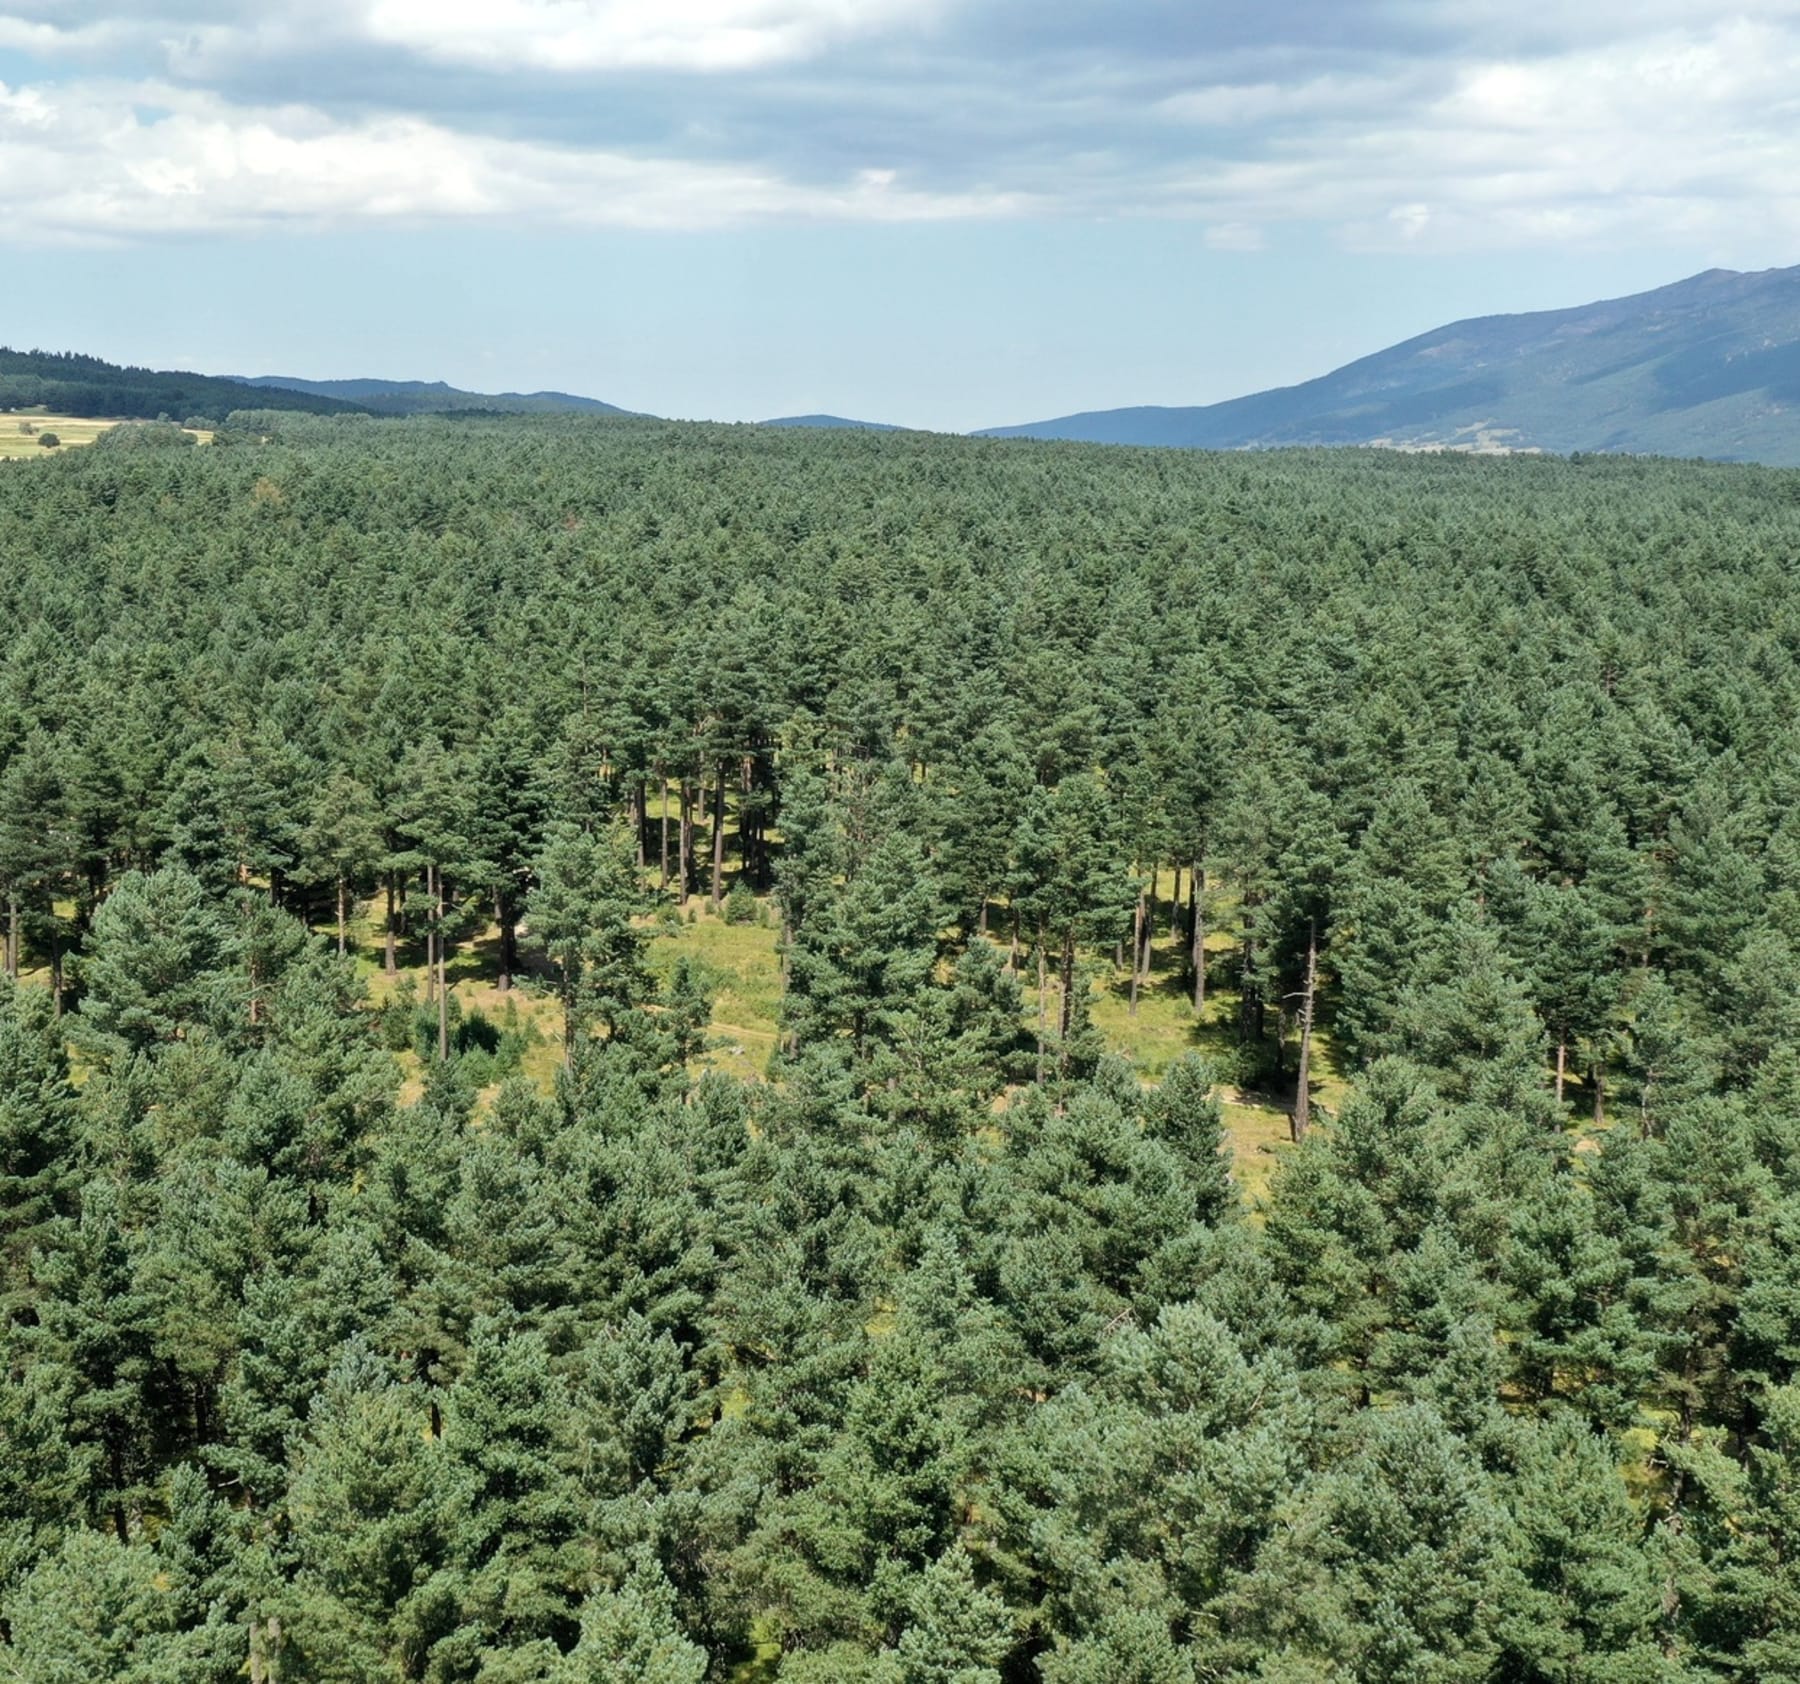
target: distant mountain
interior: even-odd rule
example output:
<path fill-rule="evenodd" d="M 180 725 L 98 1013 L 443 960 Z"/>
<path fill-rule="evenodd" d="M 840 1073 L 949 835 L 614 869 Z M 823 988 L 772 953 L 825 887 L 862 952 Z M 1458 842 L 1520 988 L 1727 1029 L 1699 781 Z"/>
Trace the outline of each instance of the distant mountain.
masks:
<path fill-rule="evenodd" d="M 220 420 L 234 410 L 281 409 L 327 414 L 347 412 L 357 407 L 322 393 L 259 390 L 246 382 L 182 371 L 161 371 L 118 365 L 76 353 L 21 352 L 0 347 L 0 410 L 45 406 L 52 414 L 88 418 L 152 419 L 165 414 L 177 422 L 193 418 Z"/>
<path fill-rule="evenodd" d="M 858 430 L 884 432 L 901 430 L 896 425 L 851 419 L 827 414 L 814 414 L 770 419 L 759 424 L 764 426 L 779 428 L 805 428 L 829 430 Z"/>
<path fill-rule="evenodd" d="M 350 379 L 314 381 L 285 376 L 247 377 L 246 384 L 326 398 L 376 414 L 407 415 L 476 410 L 498 413 L 584 413 L 626 416 L 637 414 L 599 400 L 563 392 L 509 393 L 486 394 L 458 389 L 443 382 L 397 381 L 374 379 Z"/>
<path fill-rule="evenodd" d="M 1420 448 L 1658 453 L 1800 465 L 1800 267 L 1750 273 L 1716 270 L 1642 294 L 1565 310 L 1479 318 L 1452 324 L 1298 385 L 1195 408 L 1124 408 L 987 431 L 985 435 L 1204 448 L 1367 444 Z"/>

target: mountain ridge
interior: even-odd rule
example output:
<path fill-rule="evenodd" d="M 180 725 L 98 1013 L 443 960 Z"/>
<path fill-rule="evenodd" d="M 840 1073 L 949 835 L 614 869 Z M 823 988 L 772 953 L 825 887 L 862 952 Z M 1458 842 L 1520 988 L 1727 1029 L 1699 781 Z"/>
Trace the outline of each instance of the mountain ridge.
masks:
<path fill-rule="evenodd" d="M 1307 381 L 1202 406 L 1140 406 L 1081 412 L 1045 421 L 981 430 L 978 436 L 1070 439 L 1091 442 L 1225 449 L 1311 445 L 1377 445 L 1403 449 L 1610 451 L 1709 456 L 1800 466 L 1800 267 L 1751 272 L 1714 269 L 1635 295 L 1546 311 L 1465 318 L 1428 331 Z"/>
<path fill-rule="evenodd" d="M 641 414 L 597 399 L 559 391 L 483 393 L 454 387 L 443 381 L 401 381 L 371 378 L 313 380 L 281 375 L 234 377 L 253 387 L 294 392 L 368 408 L 371 412 L 392 415 L 443 413 L 471 410 L 524 414 L 559 413 L 601 414 L 641 418 Z"/>

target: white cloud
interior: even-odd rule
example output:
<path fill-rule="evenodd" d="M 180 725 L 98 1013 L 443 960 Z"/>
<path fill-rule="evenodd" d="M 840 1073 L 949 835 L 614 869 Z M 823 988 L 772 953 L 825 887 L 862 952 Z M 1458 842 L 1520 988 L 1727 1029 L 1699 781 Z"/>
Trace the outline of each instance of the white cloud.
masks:
<path fill-rule="evenodd" d="M 1247 128 L 1268 124 L 1356 117 L 1375 109 L 1389 108 L 1414 94 L 1407 74 L 1382 75 L 1325 75 L 1288 82 L 1220 83 L 1184 91 L 1161 101 L 1159 112 L 1173 121 L 1198 127 Z"/>
<path fill-rule="evenodd" d="M 933 8 L 919 0 L 372 0 L 363 23 L 371 38 L 410 49 L 427 58 L 500 70 L 520 68 L 573 72 L 644 69 L 737 72 L 806 60 L 842 41 L 925 20 Z"/>
<path fill-rule="evenodd" d="M 1258 39 L 1216 54 L 1171 20 L 1164 0 L 1111 0 L 1116 11 L 1044 8 L 1042 24 L 994 0 L 260 0 L 0 0 L 0 45 L 82 77 L 0 94 L 0 225 L 17 237 L 129 236 L 288 222 L 485 218 L 689 228 L 768 219 L 899 220 L 1034 214 L 1175 216 L 1197 220 L 1214 249 L 1256 251 L 1281 224 L 1313 223 L 1352 245 L 1428 249 L 1712 241 L 1724 254 L 1800 223 L 1800 2 L 1745 0 L 1714 21 L 1683 0 L 1597 0 L 1577 13 L 1527 16 L 1503 0 L 1468 0 L 1452 33 L 1448 0 L 1390 0 L 1358 10 L 1330 49 L 1305 46 L 1297 12 L 1257 13 Z M 1186 40 L 1187 56 L 1156 51 L 1161 32 Z"/>
<path fill-rule="evenodd" d="M 341 124 L 303 106 L 247 111 L 208 95 L 157 85 L 81 84 L 17 89 L 0 86 L 0 221 L 19 239 L 158 236 L 231 228 L 354 221 L 486 218 L 678 229 L 777 219 L 894 221 L 1003 216 L 1024 208 L 1018 195 L 931 193 L 908 186 L 896 171 L 862 171 L 828 184 L 796 183 L 752 165 L 684 161 L 481 138 L 408 116 Z"/>
<path fill-rule="evenodd" d="M 0 50 L 47 57 L 99 50 L 121 39 L 123 33 L 109 22 L 68 28 L 47 22 L 35 22 L 20 16 L 0 15 Z"/>
<path fill-rule="evenodd" d="M 1385 77 L 1329 77 L 1200 88 L 1163 102 L 1158 114 L 1175 123 L 1227 130 L 1233 154 L 1204 139 L 1183 166 L 1143 181 L 1139 207 L 1256 227 L 1306 221 L 1333 227 L 1351 245 L 1437 249 L 1730 239 L 1800 226 L 1800 40 L 1791 26 L 1736 17 L 1707 30 L 1669 32 L 1632 43 L 1446 65 L 1399 67 Z"/>

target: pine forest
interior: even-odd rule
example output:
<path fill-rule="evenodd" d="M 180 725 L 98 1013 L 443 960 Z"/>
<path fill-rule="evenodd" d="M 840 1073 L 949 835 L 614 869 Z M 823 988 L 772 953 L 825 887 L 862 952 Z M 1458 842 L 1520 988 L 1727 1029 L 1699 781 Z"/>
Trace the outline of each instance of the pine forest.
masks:
<path fill-rule="evenodd" d="M 1752 1684 L 1800 1678 L 1800 472 L 1666 460 L 1319 451 L 1212 454 L 938 436 L 493 415 L 388 420 L 291 410 L 235 413 L 206 444 L 154 423 L 0 469 L 0 1679 L 53 1684 Z"/>

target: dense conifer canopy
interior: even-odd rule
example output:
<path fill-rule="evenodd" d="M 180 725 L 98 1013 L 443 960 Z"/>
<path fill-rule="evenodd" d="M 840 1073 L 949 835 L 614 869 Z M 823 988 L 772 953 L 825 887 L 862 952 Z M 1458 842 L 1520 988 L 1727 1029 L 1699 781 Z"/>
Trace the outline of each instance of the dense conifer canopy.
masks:
<path fill-rule="evenodd" d="M 0 469 L 0 1036 L 0 1675 L 29 1681 L 894 1684 L 1759 1680 L 1795 1672 L 1800 1413 L 1800 476 L 1676 462 L 1147 453 L 884 435 L 549 420 L 395 421 L 261 414 L 199 448 L 81 451 Z M 690 933 L 766 930 L 772 1045 L 749 1061 Z M 1243 1120 L 1283 1113 L 1292 1141 L 1252 1153 Z M 1139 1008 L 1182 1026 L 1172 1049 L 1133 1035 Z"/>

